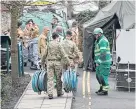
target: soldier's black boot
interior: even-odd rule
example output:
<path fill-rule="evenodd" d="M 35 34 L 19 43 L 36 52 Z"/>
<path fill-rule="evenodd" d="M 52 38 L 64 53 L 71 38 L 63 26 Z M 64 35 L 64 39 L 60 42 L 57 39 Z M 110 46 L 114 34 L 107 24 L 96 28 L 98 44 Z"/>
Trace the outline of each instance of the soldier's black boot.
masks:
<path fill-rule="evenodd" d="M 38 92 L 38 95 L 41 95 L 41 92 Z"/>
<path fill-rule="evenodd" d="M 59 97 L 65 94 L 63 93 L 65 92 L 60 92 L 62 93 L 58 93 L 57 96 Z"/>
<path fill-rule="evenodd" d="M 79 76 L 80 76 L 79 72 L 77 72 L 76 75 Z"/>
<path fill-rule="evenodd" d="M 38 70 L 37 64 L 36 66 L 34 63 L 34 65 L 29 68 L 33 70 Z"/>
<path fill-rule="evenodd" d="M 35 63 L 31 62 L 31 66 L 33 66 L 33 64 Z"/>
<path fill-rule="evenodd" d="M 108 91 L 101 91 L 96 94 L 98 95 L 108 95 Z"/>
<path fill-rule="evenodd" d="M 64 91 L 67 93 L 69 93 L 68 89 L 64 88 Z"/>
<path fill-rule="evenodd" d="M 51 94 L 48 95 L 49 99 L 53 99 L 53 95 Z"/>
<path fill-rule="evenodd" d="M 99 90 L 95 92 L 96 94 L 102 91 L 102 87 L 101 85 Z"/>

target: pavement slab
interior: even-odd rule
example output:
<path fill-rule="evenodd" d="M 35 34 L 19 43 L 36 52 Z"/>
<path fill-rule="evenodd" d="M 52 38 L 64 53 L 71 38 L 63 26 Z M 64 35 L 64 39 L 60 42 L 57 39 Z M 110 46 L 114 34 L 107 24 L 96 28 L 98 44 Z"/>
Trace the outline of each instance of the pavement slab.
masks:
<path fill-rule="evenodd" d="M 49 98 L 48 100 L 48 96 L 46 92 L 42 92 L 41 95 L 38 95 L 38 93 L 35 93 L 32 89 L 32 85 L 31 85 L 32 83 L 30 82 L 24 92 L 15 106 L 14 109 L 71 109 L 72 99 L 72 93 L 63 93 L 65 94 L 61 97 L 57 97 L 57 93 L 55 88 L 54 91 L 53 95 L 54 94 L 53 96 L 54 98 L 50 100 Z"/>

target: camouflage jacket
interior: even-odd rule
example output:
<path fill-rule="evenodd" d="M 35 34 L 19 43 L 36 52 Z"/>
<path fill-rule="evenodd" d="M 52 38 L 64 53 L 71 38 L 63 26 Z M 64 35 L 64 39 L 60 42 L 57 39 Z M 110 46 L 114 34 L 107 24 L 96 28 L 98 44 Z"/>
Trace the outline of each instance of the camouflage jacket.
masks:
<path fill-rule="evenodd" d="M 61 62 L 63 61 L 65 62 L 63 63 L 70 64 L 70 61 L 68 57 L 60 43 L 54 40 L 50 42 L 49 43 L 46 48 L 45 52 L 42 58 L 42 65 L 44 65 L 46 58 L 47 60 L 47 62 L 51 60 L 57 60 Z"/>
<path fill-rule="evenodd" d="M 75 43 L 75 42 L 72 41 L 67 39 L 64 39 L 61 44 L 64 49 L 66 54 L 67 54 L 69 59 L 74 60 L 77 58 L 81 57 L 80 56 L 78 48 Z"/>

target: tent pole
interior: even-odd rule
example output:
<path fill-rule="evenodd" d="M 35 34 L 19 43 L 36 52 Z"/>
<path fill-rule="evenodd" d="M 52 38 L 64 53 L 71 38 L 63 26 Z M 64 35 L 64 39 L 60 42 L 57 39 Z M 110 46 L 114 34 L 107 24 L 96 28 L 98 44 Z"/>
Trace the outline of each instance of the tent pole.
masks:
<path fill-rule="evenodd" d="M 112 26 L 113 31 L 112 32 L 113 41 L 112 48 L 112 53 L 113 65 L 117 64 L 116 63 L 116 27 L 115 29 L 116 19 Z"/>

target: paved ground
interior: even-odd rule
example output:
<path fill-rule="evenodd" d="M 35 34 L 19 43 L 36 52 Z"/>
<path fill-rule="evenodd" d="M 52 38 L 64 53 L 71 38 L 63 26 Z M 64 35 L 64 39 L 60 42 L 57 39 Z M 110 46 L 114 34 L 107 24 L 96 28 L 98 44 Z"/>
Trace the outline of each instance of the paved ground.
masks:
<path fill-rule="evenodd" d="M 48 100 L 47 95 L 47 94 L 42 93 L 42 95 L 38 95 L 32 91 L 31 84 L 31 82 L 23 96 L 18 103 L 20 104 L 16 106 L 18 107 L 18 109 L 57 109 L 67 109 L 66 107 L 68 106 L 68 109 L 77 109 L 135 109 L 134 104 L 135 106 L 135 93 L 133 92 L 127 92 L 119 91 L 115 90 L 115 79 L 113 78 L 109 78 L 110 88 L 109 95 L 107 96 L 97 96 L 95 93 L 96 90 L 98 90 L 99 86 L 95 77 L 95 73 L 94 72 L 90 73 L 90 79 L 88 79 L 88 75 L 85 76 L 85 81 L 89 81 L 90 85 L 87 82 L 85 88 L 85 97 L 83 97 L 83 89 L 82 85 L 83 81 L 83 73 L 82 69 L 79 69 L 80 74 L 81 74 L 78 78 L 78 86 L 76 95 L 76 99 L 72 101 L 72 107 L 71 108 L 71 103 L 72 99 L 71 100 L 72 95 L 70 94 L 66 94 L 61 98 L 57 98 L 55 94 L 55 96 L 53 100 Z M 35 72 L 26 67 L 25 69 L 26 73 L 28 73 L 32 75 Z M 89 94 L 88 86 L 90 86 L 91 91 L 91 95 L 89 99 Z M 55 91 L 54 93 L 56 93 Z"/>
<path fill-rule="evenodd" d="M 57 95 L 55 88 L 54 90 L 54 99 L 50 100 L 49 101 L 47 93 L 42 92 L 42 93 L 43 94 L 39 95 L 32 90 L 32 86 L 31 83 L 32 85 L 31 81 L 28 86 L 24 92 L 22 96 L 16 105 L 14 109 L 71 109 L 72 98 L 72 94 L 70 93 L 66 93 L 61 97 L 58 98 Z M 34 70 L 30 70 L 29 67 L 26 67 L 25 70 L 26 72 L 24 73 L 28 73 L 32 76 L 35 71 Z"/>
<path fill-rule="evenodd" d="M 97 82 L 95 76 L 95 72 L 91 73 L 90 79 L 91 93 L 91 99 L 89 99 L 88 94 L 87 85 L 86 88 L 85 95 L 86 95 L 84 99 L 83 97 L 83 93 L 82 88 L 83 90 L 82 84 L 83 76 L 83 72 L 81 69 L 79 70 L 81 75 L 78 78 L 78 86 L 77 90 L 78 89 L 76 94 L 76 98 L 77 99 L 73 100 L 72 107 L 72 109 L 135 109 L 135 93 L 133 92 L 129 92 L 131 93 L 127 92 L 119 91 L 115 90 L 115 79 L 113 78 L 109 78 L 110 88 L 109 95 L 107 96 L 99 96 L 95 94 L 95 91 L 98 90 L 99 86 Z M 86 75 L 86 79 L 87 81 L 87 77 Z M 91 102 L 91 107 L 90 105 Z"/>

